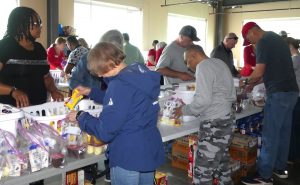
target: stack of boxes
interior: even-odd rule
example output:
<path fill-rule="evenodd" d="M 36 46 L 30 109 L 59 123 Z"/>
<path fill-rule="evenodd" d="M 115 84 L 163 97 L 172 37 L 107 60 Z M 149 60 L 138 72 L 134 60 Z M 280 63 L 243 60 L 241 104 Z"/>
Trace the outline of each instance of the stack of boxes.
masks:
<path fill-rule="evenodd" d="M 180 169 L 187 170 L 188 168 L 189 160 L 188 162 L 189 146 L 189 140 L 188 136 L 187 136 L 180 138 L 176 139 L 174 143 L 173 142 L 172 151 L 172 159 L 171 157 L 172 162 L 172 166 Z"/>
<path fill-rule="evenodd" d="M 242 170 L 242 176 L 246 176 L 250 173 L 255 171 L 255 167 L 257 155 L 257 138 L 246 135 L 241 135 L 243 134 L 235 133 L 233 137 L 232 143 L 229 149 L 230 155 L 232 159 L 240 162 Z"/>
<path fill-rule="evenodd" d="M 198 138 L 197 134 L 191 134 L 191 135 L 176 139 L 172 147 L 172 166 L 176 168 L 178 168 L 187 171 L 189 177 L 193 179 L 193 171 L 195 163 L 195 159 L 197 148 L 197 144 Z"/>
<path fill-rule="evenodd" d="M 261 137 L 262 124 L 263 116 L 262 112 L 237 120 L 236 125 L 235 133 L 233 136 L 233 140 L 229 150 L 230 155 L 232 159 L 230 166 L 232 170 L 232 178 L 234 183 L 237 184 L 239 183 L 242 176 L 246 176 L 250 173 L 255 172 L 256 168 L 256 160 L 259 155 L 262 142 Z M 172 166 L 183 170 L 187 170 L 189 177 L 193 178 L 193 169 L 194 169 L 198 138 L 197 134 L 191 134 L 191 135 L 177 139 L 174 141 L 172 148 Z"/>

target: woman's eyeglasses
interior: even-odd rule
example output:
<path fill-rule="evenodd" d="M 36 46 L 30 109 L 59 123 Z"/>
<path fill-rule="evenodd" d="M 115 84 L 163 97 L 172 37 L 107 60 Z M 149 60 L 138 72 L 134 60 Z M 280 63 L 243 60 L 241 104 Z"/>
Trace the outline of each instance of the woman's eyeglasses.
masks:
<path fill-rule="evenodd" d="M 33 25 L 40 28 L 42 27 L 42 21 L 41 20 L 33 22 Z"/>

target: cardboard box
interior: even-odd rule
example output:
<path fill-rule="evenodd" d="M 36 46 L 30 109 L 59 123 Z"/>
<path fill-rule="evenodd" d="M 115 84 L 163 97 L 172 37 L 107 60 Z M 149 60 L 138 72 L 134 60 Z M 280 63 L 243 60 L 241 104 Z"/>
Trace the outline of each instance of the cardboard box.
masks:
<path fill-rule="evenodd" d="M 179 144 L 176 142 L 175 142 L 172 147 L 172 157 L 175 157 L 185 161 L 188 162 L 189 147 L 184 145 Z"/>
<path fill-rule="evenodd" d="M 231 145 L 229 149 L 229 152 L 232 159 L 240 161 L 242 163 L 248 163 L 246 164 L 253 162 L 251 161 L 256 161 L 257 155 L 257 147 L 245 148 L 240 148 L 239 146 Z"/>
<path fill-rule="evenodd" d="M 155 174 L 154 185 L 168 185 L 168 179 L 166 174 L 158 171 L 156 171 Z"/>
<path fill-rule="evenodd" d="M 253 147 L 257 145 L 257 138 L 255 137 L 253 137 L 246 135 L 235 133 L 233 136 L 232 142 L 231 144 L 241 148 L 249 148 Z"/>
<path fill-rule="evenodd" d="M 179 168 L 177 169 L 187 170 L 188 168 L 188 161 L 180 159 L 176 157 L 172 156 L 172 161 L 171 163 L 172 167 Z"/>
<path fill-rule="evenodd" d="M 73 171 L 71 171 L 66 173 L 66 185 L 78 185 L 78 181 L 77 170 Z"/>
<path fill-rule="evenodd" d="M 242 176 L 246 176 L 254 174 L 256 171 L 256 161 L 250 161 L 252 162 L 241 164 L 241 166 Z"/>
<path fill-rule="evenodd" d="M 175 142 L 184 146 L 189 146 L 189 136 L 183 136 L 185 137 L 177 138 L 175 141 Z"/>

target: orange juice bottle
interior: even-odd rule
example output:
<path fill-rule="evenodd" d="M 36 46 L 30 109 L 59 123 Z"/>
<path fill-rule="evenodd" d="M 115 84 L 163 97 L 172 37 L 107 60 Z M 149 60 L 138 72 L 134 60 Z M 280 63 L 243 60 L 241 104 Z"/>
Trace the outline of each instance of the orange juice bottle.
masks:
<path fill-rule="evenodd" d="M 83 97 L 82 95 L 78 96 L 78 92 L 79 93 L 77 89 L 76 88 L 73 92 L 71 98 L 68 100 L 69 101 L 65 103 L 65 106 L 69 108 L 70 110 L 74 110 L 74 109 L 77 104 Z"/>

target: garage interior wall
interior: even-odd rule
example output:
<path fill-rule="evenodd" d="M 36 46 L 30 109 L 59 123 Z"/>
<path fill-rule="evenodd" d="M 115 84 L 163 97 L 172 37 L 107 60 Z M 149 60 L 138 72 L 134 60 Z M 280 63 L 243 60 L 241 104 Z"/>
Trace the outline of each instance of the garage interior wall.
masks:
<path fill-rule="evenodd" d="M 163 0 L 100 0 L 103 2 L 111 3 L 135 7 L 143 9 L 143 46 L 142 50 L 148 50 L 151 46 L 153 39 L 157 39 L 163 41 L 167 41 L 167 17 L 168 13 L 178 14 L 195 17 L 203 18 L 207 20 L 207 49 L 210 50 L 214 47 L 209 43 L 214 43 L 215 17 L 215 15 L 209 15 L 210 12 L 212 12 L 212 8 L 200 3 L 188 4 L 175 6 L 161 7 L 164 2 Z M 47 15 L 47 0 L 21 0 L 20 6 L 26 6 L 31 7 L 37 11 L 40 15 L 42 19 L 43 23 L 43 30 L 41 38 L 38 40 L 46 47 L 46 34 L 47 27 L 46 23 Z M 74 0 L 59 0 L 59 24 L 74 26 Z M 179 32 L 179 30 L 175 30 L 173 31 Z"/>
<path fill-rule="evenodd" d="M 116 4 L 136 7 L 142 9 L 143 13 L 143 46 L 142 50 L 148 50 L 153 40 L 156 39 L 163 41 L 167 41 L 167 13 L 174 13 L 188 16 L 199 17 L 206 19 L 208 24 L 207 30 L 208 38 L 214 38 L 214 15 L 210 16 L 208 12 L 212 12 L 212 9 L 207 6 L 200 3 L 174 6 L 164 7 L 160 6 L 165 2 L 162 0 L 101 0 L 101 2 L 111 3 Z M 62 24 L 69 25 L 73 25 L 74 21 L 73 17 L 69 17 L 74 13 L 74 9 L 73 0 L 59 0 L 59 14 L 60 12 L 59 19 Z M 208 43 L 213 43 L 213 40 L 208 39 Z M 213 46 L 208 44 L 207 47 L 211 49 Z M 175 30 L 173 31 L 179 32 L 179 30 Z"/>
<path fill-rule="evenodd" d="M 234 49 L 232 50 L 234 56 L 237 60 L 238 64 L 244 61 L 240 61 L 240 55 L 244 54 L 240 52 L 243 50 L 241 49 L 243 41 L 241 33 L 241 29 L 243 24 L 244 19 L 256 19 L 277 18 L 300 17 L 300 9 L 294 10 L 291 8 L 300 8 L 300 1 L 287 1 L 285 2 L 262 3 L 254 5 L 246 5 L 242 6 L 242 8 L 233 9 L 226 12 L 243 11 L 268 10 L 275 9 L 286 9 L 288 10 L 272 11 L 266 11 L 246 13 L 229 13 L 224 15 L 224 33 L 235 32 L 239 38 L 240 38 L 238 43 Z M 284 25 L 278 25 L 281 26 L 284 31 Z M 298 39 L 299 37 L 300 39 L 300 33 L 299 35 Z M 265 31 L 269 31 L 271 30 L 267 30 Z M 297 26 L 299 25 L 294 25 Z"/>
<path fill-rule="evenodd" d="M 40 38 L 36 40 L 39 42 L 46 48 L 47 48 L 47 13 L 47 0 L 20 0 L 20 6 L 24 6 L 33 8 L 40 16 L 41 18 L 43 27 L 42 28 L 42 33 Z"/>
<path fill-rule="evenodd" d="M 143 9 L 143 46 L 142 50 L 148 50 L 151 45 L 153 39 L 165 41 L 167 40 L 167 17 L 168 13 L 171 13 L 203 18 L 207 20 L 207 51 L 211 51 L 214 47 L 215 33 L 215 15 L 209 15 L 213 12 L 212 8 L 204 4 L 198 3 L 188 4 L 173 6 L 161 7 L 165 0 L 101 0 L 101 2 L 113 3 L 117 4 L 137 7 Z M 242 43 L 241 29 L 244 19 L 251 19 L 276 18 L 300 17 L 300 10 L 295 10 L 269 11 L 263 12 L 241 13 L 230 13 L 228 12 L 241 11 L 268 10 L 272 9 L 295 8 L 300 8 L 300 1 L 289 1 L 285 2 L 263 3 L 252 5 L 245 5 L 240 8 L 225 11 L 229 14 L 224 14 L 224 35 L 229 32 L 234 32 L 241 38 L 233 51 L 234 58 L 238 59 L 238 64 L 241 62 L 240 59 Z M 20 6 L 29 6 L 36 10 L 41 16 L 43 23 L 43 32 L 39 40 L 46 48 L 47 24 L 47 0 L 20 0 Z M 74 0 L 59 0 L 59 22 L 64 25 L 74 25 Z M 174 31 L 179 32 L 179 30 L 175 30 Z"/>

